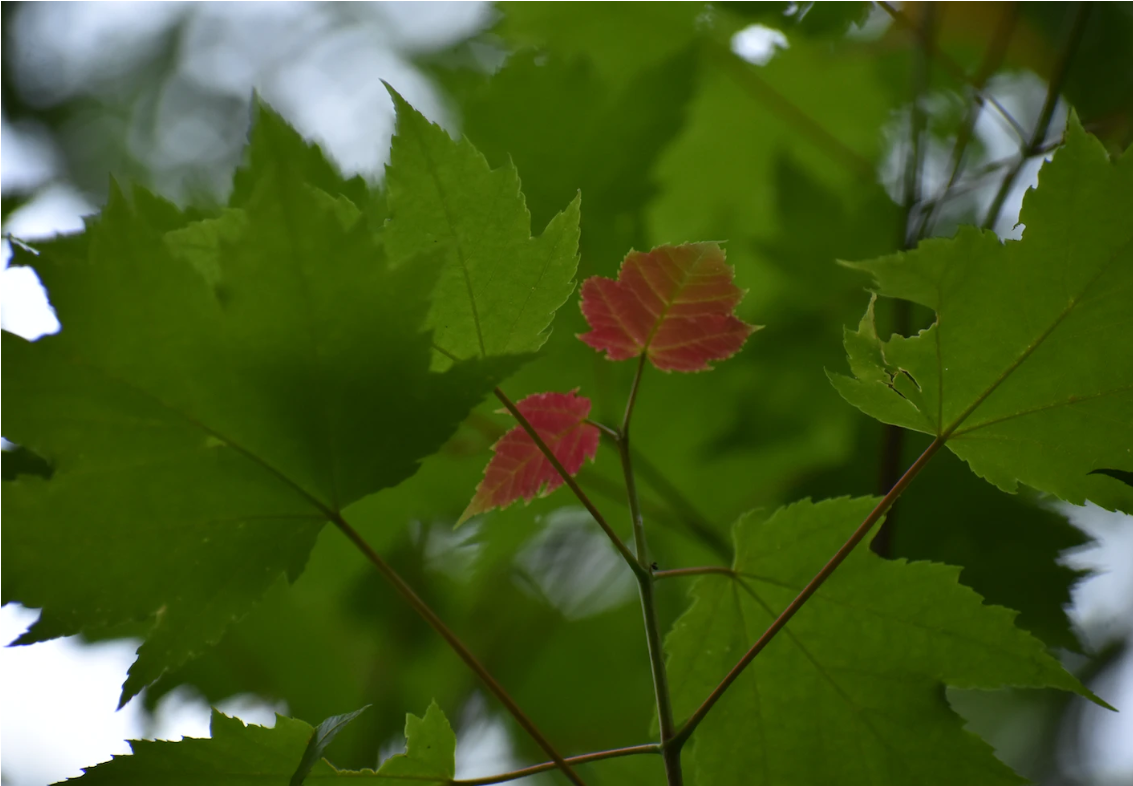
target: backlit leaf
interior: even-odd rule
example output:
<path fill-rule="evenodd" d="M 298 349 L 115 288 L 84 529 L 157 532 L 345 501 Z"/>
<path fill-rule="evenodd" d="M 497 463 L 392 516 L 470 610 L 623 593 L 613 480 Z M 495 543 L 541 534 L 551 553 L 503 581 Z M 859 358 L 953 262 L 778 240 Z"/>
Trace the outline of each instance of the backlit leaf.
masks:
<path fill-rule="evenodd" d="M 329 719 L 316 730 L 301 720 L 277 715 L 274 728 L 249 725 L 213 710 L 210 739 L 186 738 L 179 741 L 130 741 L 132 755 L 115 756 L 111 761 L 86 769 L 82 777 L 66 782 L 87 781 L 83 786 L 103 784 L 217 784 L 221 786 L 286 786 L 312 740 L 316 738 L 325 725 L 357 714 Z M 311 762 L 304 779 L 290 783 L 316 784 L 332 781 L 437 784 L 449 784 L 455 775 L 455 735 L 441 710 L 433 702 L 423 718 L 407 715 L 405 730 L 407 741 L 406 753 L 393 755 L 377 770 L 339 770 L 319 756 Z"/>
<path fill-rule="evenodd" d="M 715 243 L 696 243 L 677 246 L 660 246 L 647 253 L 632 251 L 625 258 L 616 280 L 595 276 L 583 282 L 581 309 L 592 330 L 578 337 L 599 351 L 605 351 L 609 360 L 624 360 L 645 353 L 656 368 L 667 371 L 698 371 L 710 369 L 709 362 L 725 359 L 736 353 L 756 327 L 744 323 L 732 313 L 745 293 L 733 284 L 734 271 L 726 262 L 723 250 Z"/>
<path fill-rule="evenodd" d="M 1064 148 L 1041 170 L 1039 187 L 1026 195 L 1020 220 L 1026 227 L 1022 240 L 1001 242 L 994 234 L 964 227 L 953 239 L 924 241 L 917 250 L 852 265 L 875 276 L 880 295 L 910 300 L 936 310 L 937 322 L 917 335 L 882 341 L 875 330 L 872 305 L 856 332 L 847 332 L 846 345 L 855 378 L 830 375 L 843 397 L 880 421 L 948 438 L 946 445 L 982 477 L 1006 491 L 1015 491 L 1020 482 L 1080 505 L 1088 499 L 1110 509 L 1133 511 L 1133 489 L 1092 471 L 1099 469 L 1133 471 L 1133 260 L 1133 155 L 1111 162 L 1103 147 L 1072 119 Z"/>
<path fill-rule="evenodd" d="M 477 514 L 499 507 L 505 507 L 521 498 L 526 501 L 551 493 L 564 481 L 521 425 L 516 425 L 493 446 L 493 454 L 474 498 L 459 519 L 460 523 Z M 577 473 L 587 458 L 593 460 L 599 443 L 599 429 L 586 421 L 590 411 L 590 400 L 572 391 L 568 393 L 546 393 L 531 395 L 518 402 L 516 406 L 571 475 Z"/>
<path fill-rule="evenodd" d="M 256 784 L 274 784 L 285 786 L 301 757 L 314 729 L 304 721 L 277 715 L 274 728 L 251 725 L 213 710 L 210 725 L 211 738 L 185 738 L 179 741 L 132 740 L 129 744 L 133 755 L 116 755 L 110 761 L 85 769 L 82 776 L 66 783 L 84 781 L 83 786 L 146 784 L 193 784 L 208 783 L 220 786 L 252 786 Z M 315 774 L 326 774 L 334 771 L 324 760 L 316 764 L 308 783 L 316 782 Z"/>
<path fill-rule="evenodd" d="M 406 781 L 442 784 L 450 782 L 454 778 L 456 738 L 451 726 L 437 704 L 433 701 L 422 719 L 410 714 L 406 718 L 405 733 L 407 741 L 405 753 L 392 756 L 383 763 L 376 774 L 379 779 L 394 779 Z"/>
<path fill-rule="evenodd" d="M 864 547 L 855 551 L 735 682 L 694 733 L 693 763 L 700 783 L 722 786 L 837 783 L 906 784 L 1014 784 L 1020 781 L 979 738 L 965 731 L 963 720 L 949 709 L 942 685 L 972 688 L 1051 686 L 1090 695 L 1031 635 L 1013 626 L 1014 611 L 983 604 L 977 594 L 958 583 L 959 568 L 932 563 L 882 559 Z M 803 501 L 778 510 L 766 520 L 754 513 L 741 518 L 735 529 L 737 581 L 723 576 L 705 576 L 692 587 L 693 605 L 676 623 L 666 642 L 676 716 L 692 712 L 875 505 L 875 498 L 843 498 L 816 503 Z"/>
<path fill-rule="evenodd" d="M 390 217 L 386 235 L 390 257 L 397 262 L 417 254 L 441 252 L 445 257 L 427 324 L 434 331 L 434 344 L 451 357 L 464 358 L 536 352 L 546 340 L 554 313 L 573 291 L 579 233 L 579 198 L 550 220 L 541 237 L 531 237 L 530 219 L 513 164 L 492 171 L 484 157 L 466 138 L 455 142 L 443 129 L 427 120 L 390 88 L 398 117 L 387 175 Z M 445 358 L 437 357 L 438 367 L 448 367 Z"/>

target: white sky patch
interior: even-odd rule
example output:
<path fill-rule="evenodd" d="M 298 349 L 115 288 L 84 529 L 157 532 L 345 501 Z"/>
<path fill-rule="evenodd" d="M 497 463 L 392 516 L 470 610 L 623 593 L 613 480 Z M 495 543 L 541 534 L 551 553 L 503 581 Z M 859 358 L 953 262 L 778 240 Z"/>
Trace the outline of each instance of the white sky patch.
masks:
<path fill-rule="evenodd" d="M 516 760 L 507 728 L 502 718 L 489 712 L 484 696 L 477 691 L 464 706 L 458 723 L 450 719 L 457 731 L 457 742 L 455 754 L 456 779 L 469 779 L 485 777 L 518 768 L 521 764 Z"/>
<path fill-rule="evenodd" d="M 180 740 L 184 737 L 209 737 L 210 707 L 192 690 L 178 688 L 160 701 L 152 718 L 145 713 L 140 696 L 133 699 L 121 710 L 116 710 L 122 685 L 140 642 L 131 638 L 89 645 L 76 636 L 19 647 L 2 647 L 20 635 L 38 618 L 38 612 L 13 603 L 0 608 L 0 735 L 3 739 L 3 770 L 5 783 L 14 786 L 38 786 L 80 776 L 83 768 L 109 760 L 112 755 L 130 754 L 128 739 Z M 287 713 L 286 704 L 270 704 L 256 696 L 245 693 L 217 703 L 217 709 L 247 723 L 273 727 L 276 713 Z"/>
<path fill-rule="evenodd" d="M 120 688 L 130 664 L 134 661 L 137 641 L 123 640 L 89 646 L 68 638 L 19 647 L 0 647 L 0 705 L 4 710 L 0 725 L 3 741 L 3 769 L 5 782 L 18 786 L 38 786 L 81 775 L 82 768 L 131 751 L 125 739 L 141 735 L 144 712 L 136 699 L 116 713 Z M 0 636 L 4 645 L 18 637 L 38 616 L 38 612 L 11 603 L 0 609 Z"/>
<path fill-rule="evenodd" d="M 3 257 L 3 269 L 0 273 L 0 327 L 31 341 L 44 335 L 57 332 L 61 327 L 49 303 L 44 288 L 33 269 L 23 266 L 9 267 L 10 251 L 4 240 Z M 13 213 L 3 227 L 4 232 L 20 239 L 29 240 L 49 237 L 57 233 L 75 232 L 83 228 L 82 216 L 96 211 L 75 189 L 61 185 L 52 185 L 44 189 L 29 203 Z"/>
<path fill-rule="evenodd" d="M 778 50 L 789 48 L 789 43 L 785 34 L 778 30 L 759 24 L 753 24 L 734 34 L 731 41 L 731 48 L 736 55 L 750 63 L 761 66 L 767 64 L 774 57 Z"/>
<path fill-rule="evenodd" d="M 516 557 L 515 564 L 547 602 L 570 620 L 578 620 L 604 612 L 624 604 L 636 595 L 636 583 L 617 552 L 608 540 L 594 525 L 589 513 L 582 508 L 568 507 L 556 510 L 547 516 L 545 526 Z"/>

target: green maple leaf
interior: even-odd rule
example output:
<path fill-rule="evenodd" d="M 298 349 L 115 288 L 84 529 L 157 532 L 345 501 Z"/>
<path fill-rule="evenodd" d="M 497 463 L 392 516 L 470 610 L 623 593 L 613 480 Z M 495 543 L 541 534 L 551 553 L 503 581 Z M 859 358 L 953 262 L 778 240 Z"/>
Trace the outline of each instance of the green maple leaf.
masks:
<path fill-rule="evenodd" d="M 1133 489 L 1103 474 L 1090 474 L 1099 468 L 1133 471 L 1133 287 L 1133 155 L 1111 162 L 1103 147 L 1072 118 L 1065 146 L 1041 172 L 1039 188 L 1026 195 L 1020 220 L 1026 227 L 1022 241 L 1000 242 L 993 233 L 963 227 L 954 239 L 927 241 L 914 251 L 852 265 L 875 276 L 880 295 L 907 299 L 936 310 L 936 324 L 915 336 L 881 341 L 874 328 L 872 303 L 856 332 L 846 332 L 846 346 L 855 378 L 830 374 L 835 387 L 851 403 L 881 421 L 938 436 L 980 476 L 1012 493 L 1020 482 L 1079 505 L 1089 499 L 1107 508 L 1133 511 Z"/>
<path fill-rule="evenodd" d="M 696 59 L 684 52 L 646 70 L 623 89 L 614 90 L 586 60 L 569 61 L 550 55 L 526 51 L 514 54 L 500 70 L 463 100 L 463 130 L 492 163 L 506 164 L 509 157 L 524 175 L 524 193 L 535 223 L 546 222 L 581 189 L 587 204 L 587 216 L 581 238 L 583 260 L 591 273 L 612 274 L 628 248 L 652 247 L 644 232 L 642 210 L 658 194 L 651 173 L 658 158 L 683 124 L 685 106 L 695 87 Z"/>
<path fill-rule="evenodd" d="M 276 161 L 286 160 L 288 168 L 305 183 L 331 195 L 345 197 L 360 208 L 375 197 L 361 176 L 355 175 L 347 180 L 328 159 L 319 145 L 306 141 L 277 113 L 257 96 L 253 100 L 253 120 L 250 132 L 245 164 L 235 172 L 232 195 L 228 203 L 235 207 L 244 207 L 260 187 L 262 173 L 273 167 Z"/>
<path fill-rule="evenodd" d="M 407 741 L 405 753 L 392 756 L 384 762 L 376 773 L 377 777 L 428 783 L 447 783 L 455 777 L 455 758 L 456 738 L 446 718 L 434 701 L 421 719 L 409 713 L 406 718 L 405 732 Z"/>
<path fill-rule="evenodd" d="M 694 734 L 694 765 L 701 783 L 725 786 L 754 783 L 787 786 L 819 783 L 922 784 L 1008 784 L 1020 782 L 983 741 L 967 732 L 945 700 L 943 685 L 970 688 L 1051 686 L 1090 695 L 1031 635 L 1013 626 L 1014 611 L 982 604 L 979 595 L 958 583 L 959 569 L 941 564 L 882 559 L 863 547 L 854 552 L 727 691 Z M 678 717 L 690 714 L 876 504 L 875 498 L 843 498 L 816 503 L 804 501 L 781 509 L 765 520 L 754 513 L 740 519 L 735 529 L 737 580 L 715 576 L 703 577 L 692 587 L 693 605 L 676 623 L 666 642 L 674 705 Z"/>
<path fill-rule="evenodd" d="M 353 719 L 358 713 L 328 719 L 316 729 L 301 720 L 277 715 L 274 728 L 249 725 L 213 710 L 209 739 L 186 738 L 180 741 L 130 741 L 132 755 L 115 756 L 111 761 L 86 769 L 80 779 L 90 784 L 216 784 L 223 786 L 308 784 L 342 780 L 445 784 L 451 781 L 455 773 L 455 736 L 441 710 L 433 702 L 422 719 L 409 714 L 406 721 L 407 753 L 392 756 L 377 770 L 338 770 L 321 756 L 330 731 Z"/>
<path fill-rule="evenodd" d="M 1086 574 L 1061 563 L 1060 556 L 1066 551 L 1082 547 L 1091 541 L 1060 513 L 1045 506 L 1035 493 L 1007 495 L 975 476 L 960 459 L 945 452 L 936 455 L 899 500 L 899 524 L 891 533 L 889 556 L 935 561 L 962 567 L 961 581 L 991 603 L 1019 611 L 1015 624 L 1037 636 L 1048 645 L 1076 651 L 1082 650 L 1066 612 L 1072 605 L 1072 589 Z M 910 465 L 927 443 L 927 438 L 911 434 L 905 453 Z"/>
<path fill-rule="evenodd" d="M 390 88 L 398 116 L 387 175 L 390 217 L 386 233 L 389 252 L 394 261 L 439 249 L 446 255 L 428 321 L 437 347 L 453 357 L 464 358 L 535 352 L 545 343 L 554 314 L 573 291 L 579 233 L 579 198 L 551 220 L 540 237 L 531 238 L 529 218 L 514 165 L 491 170 L 484 156 L 466 139 L 454 142 L 440 126 L 430 123 Z M 437 358 L 441 368 L 448 364 L 443 358 Z"/>
<path fill-rule="evenodd" d="M 387 263 L 383 246 L 349 202 L 305 185 L 305 166 L 293 166 L 294 144 L 252 154 L 255 188 L 243 208 L 168 232 L 172 217 L 155 227 L 152 195 L 131 201 L 114 189 L 106 208 L 82 235 L 42 244 L 36 257 L 19 250 L 16 262 L 33 262 L 49 292 L 64 330 L 34 343 L 4 333 L 4 381 L 10 409 L 5 433 L 52 464 L 50 480 L 24 475 L 5 485 L 3 600 L 43 609 L 39 621 L 18 641 L 23 644 L 148 618 L 153 623 L 123 689 L 122 701 L 218 639 L 282 575 L 296 579 L 322 525 L 360 497 L 400 483 L 445 442 L 474 405 L 525 358 L 519 356 L 457 363 L 445 374 L 430 372 L 431 336 L 423 329 L 440 259 L 420 257 L 395 267 Z"/>

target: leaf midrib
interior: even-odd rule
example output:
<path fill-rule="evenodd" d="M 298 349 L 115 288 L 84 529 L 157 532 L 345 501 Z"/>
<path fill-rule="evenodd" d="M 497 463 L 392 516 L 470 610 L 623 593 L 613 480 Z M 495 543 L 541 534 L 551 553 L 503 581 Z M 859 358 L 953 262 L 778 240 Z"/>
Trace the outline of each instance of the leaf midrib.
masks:
<path fill-rule="evenodd" d="M 413 136 L 424 159 L 438 196 L 438 200 L 441 206 L 463 277 L 469 300 L 472 315 L 476 331 L 481 357 L 487 357 L 483 333 L 467 258 L 459 235 L 456 229 L 457 225 L 449 205 L 447 193 L 441 181 L 438 168 L 422 138 L 418 135 Z"/>
<path fill-rule="evenodd" d="M 707 254 L 709 250 L 701 249 L 696 259 L 687 269 L 681 271 L 682 275 L 676 282 L 677 286 L 671 299 L 666 302 L 657 291 L 648 277 L 643 275 L 643 279 L 652 291 L 657 294 L 664 304 L 661 312 L 656 319 L 652 328 L 647 336 L 642 349 L 642 353 L 648 354 L 653 340 L 667 318 L 669 312 L 692 277 L 697 266 L 699 266 Z"/>
<path fill-rule="evenodd" d="M 1072 297 L 1069 303 L 1057 316 L 1048 328 L 1042 333 L 1001 373 L 999 377 L 970 404 L 948 427 L 937 435 L 942 441 L 946 441 L 953 436 L 963 422 L 975 412 L 978 407 L 1002 385 L 1046 340 L 1067 318 L 1084 299 L 1092 287 L 1102 278 L 1123 252 L 1127 251 L 1133 244 L 1132 236 L 1124 244 L 1115 249 L 1108 260 L 1104 263 L 1076 296 Z M 943 363 L 942 352 L 937 352 L 938 363 Z"/>
<path fill-rule="evenodd" d="M 159 408 L 204 433 L 222 442 L 244 458 L 268 472 L 284 485 L 296 493 L 329 521 L 333 521 L 338 513 L 265 459 L 194 417 L 168 403 L 161 397 L 155 393 L 112 373 L 104 367 L 91 363 L 81 356 L 65 354 L 58 348 L 48 346 L 48 350 L 64 363 L 93 371 L 112 383 L 119 385 L 157 404 Z"/>

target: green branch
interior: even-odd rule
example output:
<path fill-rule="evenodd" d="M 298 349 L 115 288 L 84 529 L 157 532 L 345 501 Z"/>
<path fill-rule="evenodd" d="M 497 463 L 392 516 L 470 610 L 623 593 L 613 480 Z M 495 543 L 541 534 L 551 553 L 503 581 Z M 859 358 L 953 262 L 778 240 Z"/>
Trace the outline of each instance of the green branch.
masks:
<path fill-rule="evenodd" d="M 637 576 L 660 730 L 661 746 L 668 786 L 683 786 L 683 776 L 680 763 L 680 747 L 670 745 L 676 731 L 664 659 L 663 646 L 657 615 L 653 584 L 654 579 L 650 567 L 647 541 L 630 452 L 630 424 L 647 358 L 646 352 L 642 351 L 635 373 L 617 443 L 626 483 L 626 491 L 631 514 L 638 563 L 642 570 L 634 573 Z"/>

